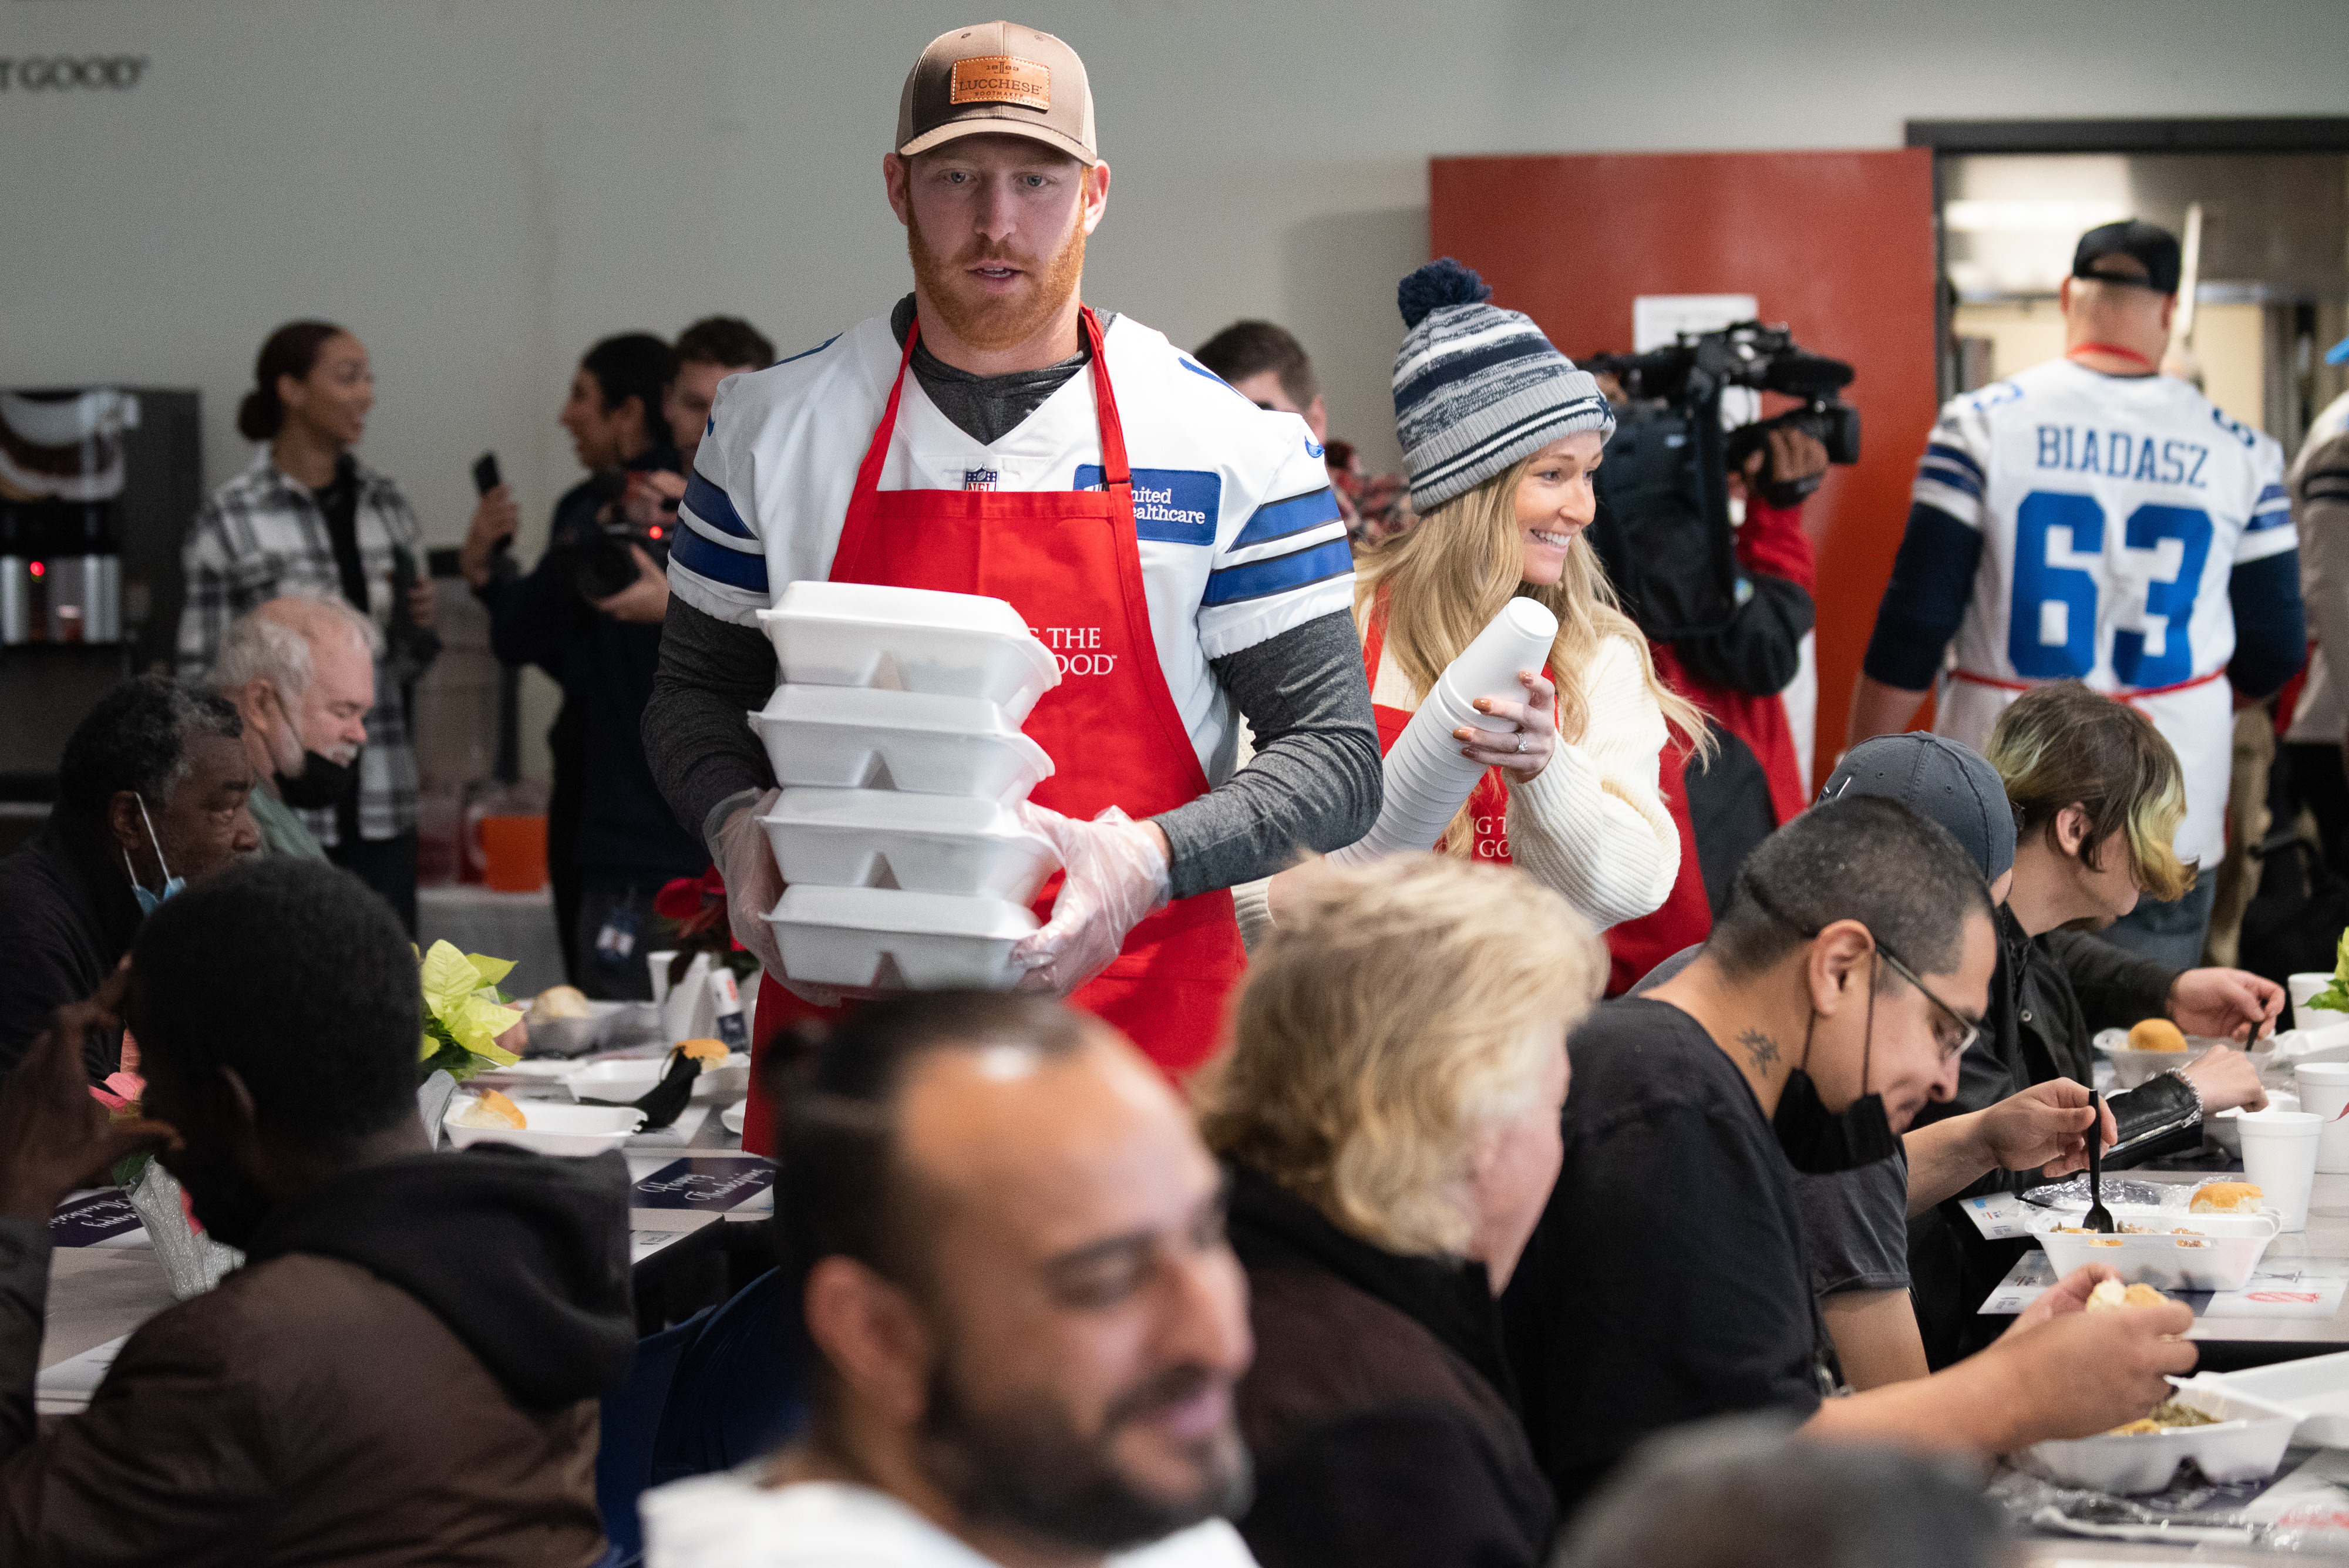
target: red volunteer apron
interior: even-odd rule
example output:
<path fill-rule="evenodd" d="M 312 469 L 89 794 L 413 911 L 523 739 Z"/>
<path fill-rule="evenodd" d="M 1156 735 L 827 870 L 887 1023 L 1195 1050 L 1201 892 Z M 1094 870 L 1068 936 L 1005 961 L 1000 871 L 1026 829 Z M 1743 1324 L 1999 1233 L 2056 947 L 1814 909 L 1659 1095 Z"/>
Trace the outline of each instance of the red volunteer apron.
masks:
<path fill-rule="evenodd" d="M 2150 688 L 2123 688 L 2116 691 L 2102 693 L 2114 701 L 2134 707 L 2140 700 L 2194 689 L 2219 680 L 2226 673 L 2223 669 L 2199 677 Z M 1952 667 L 1947 672 L 1950 680 L 2018 693 L 2030 691 L 2045 681 L 2020 681 L 1987 675 L 1960 667 Z"/>
<path fill-rule="evenodd" d="M 1044 696 L 1021 727 L 1052 758 L 1056 772 L 1031 794 L 1036 804 L 1081 820 L 1116 805 L 1138 821 L 1188 803 L 1210 788 L 1157 660 L 1139 558 L 1127 455 L 1099 325 L 1088 307 L 1081 314 L 1100 421 L 1103 490 L 1059 492 L 878 490 L 919 325 L 909 329 L 897 378 L 857 474 L 830 580 L 985 595 L 1008 600 L 1062 661 L 1063 680 Z M 1074 992 L 1069 1001 L 1119 1028 L 1172 1077 L 1204 1062 L 1217 1044 L 1224 996 L 1246 962 L 1228 889 L 1182 898 L 1140 922 L 1106 971 Z M 764 1087 L 764 1058 L 775 1035 L 805 1019 L 833 1017 L 763 976 L 756 1012 L 752 1083 L 745 1117 L 744 1147 L 771 1152 L 773 1109 Z M 1042 915 L 1057 889 L 1057 878 L 1036 905 Z"/>
<path fill-rule="evenodd" d="M 1467 803 L 1474 825 L 1473 857 L 1505 865 L 1511 864 L 1506 835 L 1507 793 L 1500 767 L 1489 767 L 1472 791 Z M 1381 587 L 1374 597 L 1364 636 L 1363 655 L 1366 676 L 1375 692 L 1388 610 L 1387 590 Z M 1382 756 L 1392 748 L 1413 715 L 1411 711 L 1373 702 L 1373 711 Z M 1555 683 L 1557 678 L 1545 663 L 1544 674 Z M 1440 842 L 1430 848 L 1442 848 Z"/>

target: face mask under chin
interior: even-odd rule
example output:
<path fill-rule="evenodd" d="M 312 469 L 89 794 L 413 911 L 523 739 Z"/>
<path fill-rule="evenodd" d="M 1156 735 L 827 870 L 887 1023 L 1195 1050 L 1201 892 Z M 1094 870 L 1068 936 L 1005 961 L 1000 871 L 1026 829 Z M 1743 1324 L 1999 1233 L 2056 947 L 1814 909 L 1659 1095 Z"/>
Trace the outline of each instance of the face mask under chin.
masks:
<path fill-rule="evenodd" d="M 1890 1158 L 1899 1147 L 1880 1094 L 1864 1094 L 1839 1114 L 1827 1109 L 1808 1073 L 1799 1067 L 1791 1072 L 1782 1090 L 1773 1126 L 1774 1134 L 1789 1161 L 1798 1171 L 1812 1175 L 1830 1174 L 1870 1165 Z"/>
<path fill-rule="evenodd" d="M 295 773 L 276 772 L 275 778 L 280 796 L 288 806 L 297 809 L 327 809 L 338 805 L 357 784 L 359 758 L 355 754 L 349 763 L 341 763 L 314 751 L 305 752 L 299 770 Z"/>

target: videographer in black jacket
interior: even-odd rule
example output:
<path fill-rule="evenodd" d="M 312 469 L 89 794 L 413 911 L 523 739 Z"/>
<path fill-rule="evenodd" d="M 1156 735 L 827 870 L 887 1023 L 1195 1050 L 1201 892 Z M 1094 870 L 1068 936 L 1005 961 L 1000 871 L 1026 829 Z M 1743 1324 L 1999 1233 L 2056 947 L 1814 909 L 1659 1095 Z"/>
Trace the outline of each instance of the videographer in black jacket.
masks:
<path fill-rule="evenodd" d="M 497 552 L 518 526 L 518 510 L 504 485 L 482 497 L 460 556 L 460 568 L 491 614 L 492 649 L 506 665 L 535 664 L 563 686 L 564 701 L 548 737 L 554 763 L 548 826 L 548 863 L 558 929 L 574 981 L 594 998 L 649 998 L 646 957 L 654 896 L 668 878 L 699 874 L 708 862 L 707 847 L 678 824 L 654 783 L 639 738 L 667 607 L 666 527 L 629 523 L 628 489 L 645 485 L 638 475 L 682 471 L 660 409 L 676 368 L 671 349 L 657 337 L 634 332 L 604 339 L 582 358 L 559 420 L 589 476 L 557 501 L 545 554 L 525 577 L 497 574 Z"/>

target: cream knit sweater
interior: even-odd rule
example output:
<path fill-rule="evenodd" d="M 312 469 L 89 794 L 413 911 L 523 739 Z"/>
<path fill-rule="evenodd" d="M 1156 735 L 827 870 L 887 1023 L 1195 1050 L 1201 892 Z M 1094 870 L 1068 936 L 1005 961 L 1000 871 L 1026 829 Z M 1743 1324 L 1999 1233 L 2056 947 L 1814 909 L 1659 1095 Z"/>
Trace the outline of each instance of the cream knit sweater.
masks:
<path fill-rule="evenodd" d="M 1637 649 L 1622 637 L 1608 637 L 1588 666 L 1578 673 L 1588 720 L 1580 742 L 1560 740 L 1548 765 L 1530 782 L 1511 781 L 1506 833 L 1511 862 L 1557 891 L 1601 929 L 1660 908 L 1674 883 L 1680 866 L 1680 837 L 1660 789 L 1660 763 L 1669 733 L 1660 707 L 1643 678 Z M 1264 881 L 1233 888 L 1243 937 L 1251 949 L 1270 927 Z M 1373 700 L 1381 705 L 1415 711 L 1419 697 L 1387 650 L 1373 682 Z"/>

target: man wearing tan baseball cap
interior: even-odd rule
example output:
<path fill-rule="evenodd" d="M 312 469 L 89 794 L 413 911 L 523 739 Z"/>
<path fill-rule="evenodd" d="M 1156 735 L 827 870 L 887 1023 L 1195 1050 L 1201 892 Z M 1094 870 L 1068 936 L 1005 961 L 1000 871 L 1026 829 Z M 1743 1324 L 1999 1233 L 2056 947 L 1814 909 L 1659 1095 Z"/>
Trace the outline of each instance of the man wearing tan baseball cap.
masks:
<path fill-rule="evenodd" d="M 1319 447 L 1299 417 L 1258 410 L 1151 328 L 1083 306 L 1081 265 L 1110 192 L 1085 65 L 1061 39 L 1006 21 L 957 28 L 930 42 L 904 82 L 884 186 L 907 239 L 915 287 L 894 308 L 764 370 L 722 382 L 674 535 L 661 678 L 647 715 L 647 753 L 679 819 L 701 826 L 726 882 L 735 932 L 765 966 L 754 1047 L 874 986 L 900 983 L 885 939 L 864 958 L 827 967 L 795 944 L 793 921 L 820 918 L 814 887 L 770 922 L 784 887 L 760 818 L 775 796 L 769 758 L 741 714 L 767 702 L 777 663 L 756 618 L 793 583 L 831 579 L 1009 600 L 1054 659 L 1058 680 L 1019 725 L 1053 764 L 1019 809 L 1027 833 L 1050 841 L 1064 871 L 1030 911 L 1025 887 L 957 905 L 968 931 L 1021 933 L 1006 974 L 1108 1019 L 1172 1075 L 1195 1067 L 1216 1045 L 1223 995 L 1243 965 L 1229 888 L 1361 836 L 1380 804 L 1380 758 L 1351 616 L 1351 558 Z M 745 1147 L 770 1147 L 769 1075 L 755 1070 Z M 1234 766 L 1241 718 L 1257 737 L 1249 765 Z"/>

